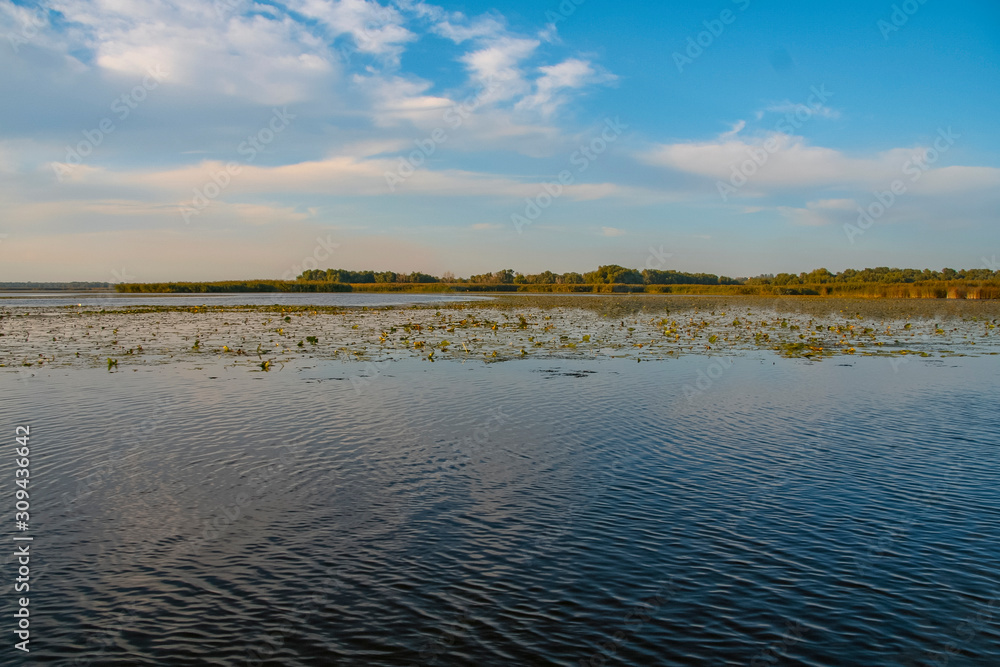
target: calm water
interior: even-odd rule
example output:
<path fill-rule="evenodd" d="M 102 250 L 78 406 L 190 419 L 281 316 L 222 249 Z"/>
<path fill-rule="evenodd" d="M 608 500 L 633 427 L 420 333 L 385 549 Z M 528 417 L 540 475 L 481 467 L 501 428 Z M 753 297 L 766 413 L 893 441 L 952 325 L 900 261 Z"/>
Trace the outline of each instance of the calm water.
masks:
<path fill-rule="evenodd" d="M 1000 454 L 996 358 L 890 361 L 872 358 L 810 364 L 763 354 L 720 363 L 697 355 L 670 362 L 583 361 L 319 363 L 311 368 L 264 373 L 218 366 L 154 367 L 119 373 L 79 369 L 42 371 L 34 377 L 0 374 L 4 429 L 27 422 L 32 427 L 32 659 L 40 664 L 267 665 L 997 665 L 1000 660 L 1000 570 Z M 10 626 L 15 595 L 6 589 L 3 617 Z M 4 466 L 4 486 L 13 489 L 12 462 Z M 16 577 L 7 561 L 3 580 Z"/>
<path fill-rule="evenodd" d="M 91 308 L 98 307 L 111 309 L 143 305 L 164 306 L 190 306 L 281 305 L 302 306 L 306 305 L 343 307 L 350 306 L 361 306 L 376 307 L 490 299 L 483 296 L 444 294 L 385 293 L 228 293 L 181 295 L 175 294 L 128 294 L 93 292 L 68 293 L 64 292 L 40 292 L 30 293 L 6 292 L 0 294 L 0 307 L 75 306 L 79 304 Z"/>

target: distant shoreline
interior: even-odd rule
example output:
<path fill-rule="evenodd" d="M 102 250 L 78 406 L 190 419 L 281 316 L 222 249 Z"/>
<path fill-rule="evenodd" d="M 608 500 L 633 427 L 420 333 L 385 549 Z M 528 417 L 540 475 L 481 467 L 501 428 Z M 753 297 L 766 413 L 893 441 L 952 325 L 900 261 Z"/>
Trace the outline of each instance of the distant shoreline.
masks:
<path fill-rule="evenodd" d="M 789 285 L 708 285 L 700 284 L 678 285 L 592 284 L 502 284 L 456 283 L 344 283 L 313 281 L 247 281 L 160 283 L 132 283 L 115 285 L 118 293 L 162 293 L 185 294 L 226 293 L 265 293 L 269 292 L 304 293 L 342 292 L 369 293 L 491 293 L 584 294 L 645 294 L 701 296 L 800 296 L 878 298 L 965 299 L 1000 299 L 1000 282 L 959 280 L 906 283 L 840 283 Z"/>
<path fill-rule="evenodd" d="M 77 293 L 158 294 L 167 295 L 190 294 L 293 293 L 381 293 L 447 294 L 451 293 L 502 294 L 632 294 L 702 296 L 806 296 L 881 299 L 1000 299 L 1000 281 L 951 280 L 904 283 L 837 283 L 786 285 L 747 284 L 725 285 L 685 284 L 662 285 L 612 284 L 505 284 L 471 283 L 346 283 L 322 281 L 247 280 L 243 281 L 133 283 L 85 287 L 59 286 L 49 283 L 11 287 L 0 284 L 0 294 L 7 293 L 10 299 L 29 294 L 54 295 Z"/>

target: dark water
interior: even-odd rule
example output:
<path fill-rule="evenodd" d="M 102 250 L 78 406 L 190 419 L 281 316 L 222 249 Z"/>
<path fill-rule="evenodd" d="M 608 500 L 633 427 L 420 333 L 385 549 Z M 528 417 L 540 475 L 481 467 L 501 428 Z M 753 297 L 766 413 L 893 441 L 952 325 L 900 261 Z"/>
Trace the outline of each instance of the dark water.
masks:
<path fill-rule="evenodd" d="M 31 378 L 0 375 L 4 429 L 27 423 L 32 427 L 32 664 L 267 665 L 1000 665 L 1000 481 L 996 358 L 913 361 L 896 366 L 877 358 L 812 364 L 763 356 L 723 363 L 697 356 L 661 363 L 528 361 L 493 364 L 448 362 L 324 363 L 308 369 L 252 374 L 243 369 L 158 367 L 118 373 L 88 370 L 48 371 Z M 10 638 L 15 596 L 5 584 L 3 615 Z M 13 490 L 13 462 L 7 460 L 2 479 Z M 4 583 L 17 576 L 7 561 Z M 4 646 L 5 665 L 18 656 Z"/>

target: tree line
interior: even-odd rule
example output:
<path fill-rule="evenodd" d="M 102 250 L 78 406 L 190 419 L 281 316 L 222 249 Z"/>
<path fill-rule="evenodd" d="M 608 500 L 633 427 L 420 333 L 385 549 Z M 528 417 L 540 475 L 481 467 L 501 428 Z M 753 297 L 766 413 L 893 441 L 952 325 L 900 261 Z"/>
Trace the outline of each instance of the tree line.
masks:
<path fill-rule="evenodd" d="M 775 275 L 767 274 L 746 279 L 744 284 L 759 285 L 774 285 L 779 286 L 801 284 L 864 283 L 913 283 L 929 281 L 949 281 L 956 280 L 979 281 L 988 281 L 1000 279 L 1000 271 L 994 271 L 988 268 L 954 270 L 946 267 L 940 271 L 881 267 L 860 270 L 848 269 L 837 273 L 833 273 L 824 268 L 798 274 L 782 273 Z"/>
<path fill-rule="evenodd" d="M 313 270 L 305 270 L 296 280 L 366 284 L 364 283 L 431 283 L 444 282 L 440 278 L 419 272 L 412 272 L 408 274 L 389 271 L 376 272 L 371 270 L 361 271 L 354 271 L 343 269 L 317 269 Z"/>
<path fill-rule="evenodd" d="M 835 273 L 823 268 L 797 274 L 785 273 L 760 275 L 747 278 L 734 278 L 705 273 L 688 273 L 670 270 L 645 269 L 641 270 L 614 265 L 602 265 L 594 271 L 581 274 L 577 272 L 525 274 L 508 269 L 461 278 L 448 273 L 438 277 L 420 272 L 400 273 L 389 271 L 354 271 L 343 269 L 325 269 L 306 270 L 296 279 L 302 281 L 364 284 L 369 283 L 432 283 L 513 285 L 578 284 L 601 285 L 614 284 L 637 285 L 767 285 L 781 286 L 794 285 L 876 283 L 908 283 L 957 280 L 978 281 L 1000 280 L 1000 272 L 986 268 L 956 270 L 945 267 L 942 271 L 880 267 L 860 270 L 850 269 Z"/>
<path fill-rule="evenodd" d="M 574 272 L 558 273 L 547 271 L 537 274 L 523 274 L 512 269 L 503 269 L 490 273 L 473 275 L 468 278 L 456 277 L 449 273 L 439 277 L 417 272 L 407 274 L 388 271 L 354 271 L 343 269 L 318 269 L 305 271 L 296 279 L 307 281 L 328 281 L 359 284 L 370 283 L 427 283 L 525 285 L 530 284 L 625 284 L 644 285 L 694 284 L 719 285 L 742 284 L 737 280 L 706 273 L 684 273 L 675 271 L 646 269 L 641 271 L 614 265 L 604 265 L 594 271 L 582 274 Z"/>

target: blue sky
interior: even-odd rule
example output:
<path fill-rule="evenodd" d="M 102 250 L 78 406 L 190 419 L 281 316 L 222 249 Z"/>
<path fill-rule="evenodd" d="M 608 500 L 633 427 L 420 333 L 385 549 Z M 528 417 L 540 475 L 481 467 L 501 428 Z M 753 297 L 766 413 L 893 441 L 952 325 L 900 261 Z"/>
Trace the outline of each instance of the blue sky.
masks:
<path fill-rule="evenodd" d="M 721 0 L 717 2 L 447 2 L 339 0 L 244 1 L 130 0 L 0 2 L 0 280 L 146 280 L 278 277 L 312 266 L 467 274 L 509 267 L 523 272 L 589 270 L 602 262 L 743 276 L 767 272 L 895 266 L 971 268 L 994 264 L 1000 249 L 1000 86 L 1000 6 L 995 2 L 845 2 L 830 4 Z"/>

